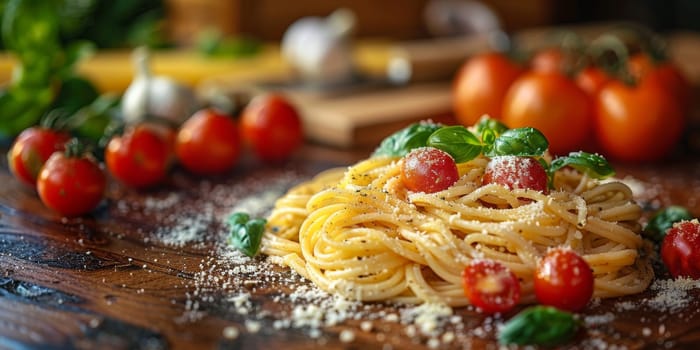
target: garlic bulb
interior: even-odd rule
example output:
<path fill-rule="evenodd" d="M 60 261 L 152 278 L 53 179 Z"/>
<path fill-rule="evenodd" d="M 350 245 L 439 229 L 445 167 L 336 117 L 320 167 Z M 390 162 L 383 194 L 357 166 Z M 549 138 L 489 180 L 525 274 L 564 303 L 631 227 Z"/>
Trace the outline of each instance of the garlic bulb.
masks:
<path fill-rule="evenodd" d="M 123 95 L 121 105 L 122 116 L 126 124 L 134 124 L 148 120 L 155 121 L 163 121 L 178 126 L 193 114 L 198 107 L 198 102 L 193 90 L 165 76 L 152 76 L 149 65 L 149 54 L 146 48 L 142 47 L 136 49 L 133 54 L 136 76 Z"/>
<path fill-rule="evenodd" d="M 338 9 L 325 18 L 317 17 L 305 17 L 298 20 L 291 25 L 284 34 L 282 41 L 282 55 L 306 82 L 325 84 L 341 83 L 351 80 L 355 71 L 350 39 L 355 25 L 355 16 L 353 12 L 347 9 Z"/>

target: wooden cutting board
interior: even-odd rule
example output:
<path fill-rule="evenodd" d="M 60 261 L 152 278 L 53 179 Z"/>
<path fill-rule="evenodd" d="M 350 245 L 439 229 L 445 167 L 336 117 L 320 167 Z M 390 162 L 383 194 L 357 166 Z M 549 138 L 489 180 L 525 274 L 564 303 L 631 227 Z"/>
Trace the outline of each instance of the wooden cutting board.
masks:
<path fill-rule="evenodd" d="M 450 118 L 451 108 L 450 83 L 426 83 L 393 88 L 381 89 L 340 96 L 324 96 L 295 92 L 288 93 L 303 116 L 305 131 L 308 138 L 317 142 L 340 147 L 368 147 L 375 146 L 389 134 L 409 124 L 420 120 L 429 119 L 438 122 L 444 122 Z"/>

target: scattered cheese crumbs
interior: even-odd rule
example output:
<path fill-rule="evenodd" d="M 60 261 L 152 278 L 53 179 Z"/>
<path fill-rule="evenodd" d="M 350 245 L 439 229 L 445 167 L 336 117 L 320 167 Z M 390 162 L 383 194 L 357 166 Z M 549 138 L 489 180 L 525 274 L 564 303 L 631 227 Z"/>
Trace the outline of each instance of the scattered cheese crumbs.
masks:
<path fill-rule="evenodd" d="M 227 326 L 222 330 L 223 337 L 230 340 L 235 339 L 239 336 L 239 329 L 233 326 Z"/>
<path fill-rule="evenodd" d="M 355 338 L 355 334 L 353 331 L 349 330 L 345 330 L 341 331 L 339 338 L 341 342 L 346 343 L 352 342 Z"/>
<path fill-rule="evenodd" d="M 251 333 L 257 333 L 261 328 L 261 323 L 257 321 L 251 320 L 246 320 L 245 323 L 246 330 Z"/>
<path fill-rule="evenodd" d="M 295 272 L 279 266 L 282 258 L 250 258 L 226 244 L 227 228 L 222 223 L 231 212 L 246 212 L 255 217 L 264 217 L 274 205 L 274 201 L 290 187 L 301 180 L 296 173 L 288 173 L 273 180 L 258 181 L 260 173 L 237 181 L 242 181 L 241 186 L 220 185 L 204 181 L 186 193 L 157 193 L 139 203 L 126 198 L 116 201 L 116 208 L 125 215 L 146 215 L 154 220 L 154 229 L 137 229 L 145 241 L 171 247 L 192 249 L 202 253 L 203 258 L 185 262 L 182 270 L 192 274 L 192 283 L 174 287 L 183 289 L 185 312 L 181 321 L 191 322 L 201 319 L 205 313 L 214 310 L 239 314 L 244 321 L 240 324 L 223 328 L 222 335 L 225 339 L 236 339 L 242 330 L 255 334 L 265 327 L 271 327 L 276 330 L 295 328 L 301 329 L 320 346 L 332 341 L 327 335 L 327 327 L 340 326 L 345 327 L 338 335 L 337 342 L 348 343 L 355 341 L 359 332 L 370 332 L 384 350 L 392 350 L 397 339 L 394 330 L 401 326 L 400 337 L 409 336 L 411 342 L 433 349 L 446 347 L 471 348 L 473 338 L 491 339 L 505 320 L 499 317 L 489 317 L 477 322 L 454 312 L 452 308 L 441 304 L 405 305 L 391 305 L 356 302 L 333 295 L 321 290 Z M 700 289 L 700 282 L 686 279 L 656 280 L 650 288 L 652 295 L 637 304 L 630 301 L 615 302 L 613 312 L 585 316 L 584 321 L 592 335 L 597 331 L 596 326 L 614 322 L 617 313 L 647 308 L 672 313 L 688 306 L 693 300 L 691 290 Z M 606 340 L 592 338 L 583 340 L 583 348 L 600 349 L 620 349 Z M 634 183 L 635 179 L 624 179 L 637 195 L 653 198 L 649 184 Z M 644 337 L 670 335 L 665 325 L 644 327 L 640 331 Z M 542 203 L 536 202 L 523 209 L 523 221 L 532 220 L 529 216 L 544 210 Z M 278 306 L 272 311 L 253 296 L 260 295 L 261 290 Z M 591 305 L 593 311 L 601 305 L 597 298 Z M 459 215 L 449 217 L 450 222 L 460 221 Z M 575 231 L 576 238 L 581 239 L 581 231 Z M 142 264 L 128 257 L 129 263 Z M 613 341 L 620 334 L 612 334 Z"/>

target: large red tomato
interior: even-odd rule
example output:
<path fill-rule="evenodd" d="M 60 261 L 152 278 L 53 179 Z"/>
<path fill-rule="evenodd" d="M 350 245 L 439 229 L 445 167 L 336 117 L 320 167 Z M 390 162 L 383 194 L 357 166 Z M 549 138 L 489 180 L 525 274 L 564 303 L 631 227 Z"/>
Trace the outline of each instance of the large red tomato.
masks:
<path fill-rule="evenodd" d="M 680 105 L 683 113 L 686 113 L 691 104 L 691 88 L 690 84 L 678 67 L 670 61 L 666 61 L 654 62 L 647 54 L 638 54 L 632 56 L 628 62 L 630 72 L 635 79 L 640 80 L 648 80 L 653 81 L 657 84 L 664 87 L 669 90 L 671 95 L 675 97 Z"/>
<path fill-rule="evenodd" d="M 609 157 L 619 160 L 633 162 L 658 160 L 669 154 L 675 145 L 679 142 L 685 123 L 682 107 L 668 89 L 653 79 L 643 79 L 635 86 L 630 86 L 618 81 L 613 81 L 607 84 L 600 92 L 597 99 L 596 112 L 597 119 L 596 126 L 596 136 L 604 154 Z"/>
<path fill-rule="evenodd" d="M 524 70 L 502 54 L 493 52 L 477 55 L 465 62 L 455 77 L 452 88 L 453 102 L 453 110 L 458 121 L 465 126 L 470 126 L 474 124 L 485 114 L 495 119 L 500 119 L 502 115 L 502 101 L 509 87 Z"/>
<path fill-rule="evenodd" d="M 533 127 L 541 131 L 547 138 L 550 144 L 549 149 L 553 154 L 567 154 L 572 151 L 581 150 L 591 134 L 593 119 L 593 111 L 591 99 L 576 83 L 561 73 L 554 71 L 541 72 L 532 71 L 517 79 L 510 88 L 503 102 L 503 122 L 511 128 L 528 127 Z"/>

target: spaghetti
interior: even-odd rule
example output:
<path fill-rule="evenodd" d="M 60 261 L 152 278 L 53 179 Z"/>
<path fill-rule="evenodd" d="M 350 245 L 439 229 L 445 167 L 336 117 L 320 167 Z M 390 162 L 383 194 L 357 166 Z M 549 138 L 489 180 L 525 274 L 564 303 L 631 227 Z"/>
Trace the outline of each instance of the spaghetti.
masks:
<path fill-rule="evenodd" d="M 261 251 L 293 269 L 326 291 L 362 301 L 437 302 L 455 306 L 468 305 L 461 283 L 461 272 L 472 259 L 493 259 L 510 268 L 520 281 L 524 303 L 534 302 L 533 275 L 538 261 L 551 247 L 570 247 L 587 261 L 594 273 L 594 297 L 604 298 L 642 292 L 654 278 L 649 257 L 645 252 L 646 245 L 639 234 L 641 209 L 633 200 L 631 190 L 620 181 L 601 182 L 570 168 L 558 169 L 553 178 L 554 190 L 549 193 L 520 189 L 511 190 L 496 184 L 482 185 L 481 179 L 490 158 L 481 156 L 458 165 L 460 179 L 451 187 L 436 193 L 411 192 L 404 187 L 400 176 L 402 159 L 397 157 L 372 157 L 345 169 L 331 169 L 293 188 L 277 202 L 268 220 Z"/>

